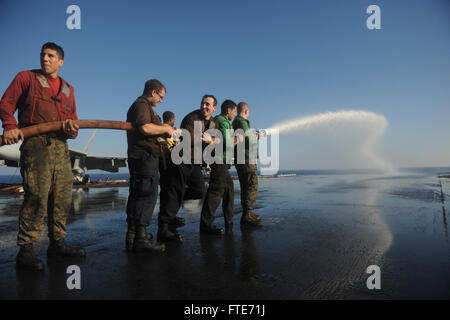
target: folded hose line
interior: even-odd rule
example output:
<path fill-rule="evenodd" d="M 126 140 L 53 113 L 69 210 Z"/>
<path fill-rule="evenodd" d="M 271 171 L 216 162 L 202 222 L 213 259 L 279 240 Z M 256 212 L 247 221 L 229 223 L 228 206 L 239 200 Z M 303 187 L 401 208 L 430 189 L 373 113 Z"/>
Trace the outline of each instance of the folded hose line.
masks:
<path fill-rule="evenodd" d="M 80 129 L 89 128 L 111 129 L 120 130 L 129 130 L 127 131 L 135 130 L 130 122 L 126 122 L 106 120 L 73 120 L 73 123 L 77 124 Z M 62 128 L 63 121 L 57 121 L 53 122 L 42 123 L 21 128 L 20 130 L 23 134 L 25 138 L 37 135 L 61 130 Z M 3 140 L 3 136 L 0 136 L 0 146 L 4 146 Z"/>

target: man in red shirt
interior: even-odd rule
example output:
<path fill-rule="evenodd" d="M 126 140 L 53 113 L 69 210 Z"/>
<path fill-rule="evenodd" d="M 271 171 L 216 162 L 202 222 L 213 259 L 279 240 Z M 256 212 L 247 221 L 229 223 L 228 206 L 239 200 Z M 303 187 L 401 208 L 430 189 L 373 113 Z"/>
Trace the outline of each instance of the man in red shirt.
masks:
<path fill-rule="evenodd" d="M 71 207 L 72 195 L 72 174 L 67 139 L 76 137 L 79 127 L 71 120 L 77 120 L 76 108 L 73 87 L 58 76 L 58 72 L 64 61 L 64 52 L 61 47 L 53 43 L 48 42 L 42 46 L 40 57 L 41 69 L 19 72 L 4 94 L 0 102 L 0 119 L 4 128 L 3 139 L 5 144 L 13 144 L 22 139 L 20 163 L 24 189 L 25 193 L 24 200 L 19 216 L 18 244 L 20 249 L 16 259 L 16 267 L 25 269 L 38 270 L 44 270 L 43 262 L 36 258 L 33 249 L 33 243 L 38 241 L 44 227 L 45 215 L 48 214 L 48 234 L 50 242 L 47 252 L 47 257 L 58 256 L 85 256 L 85 249 L 68 246 L 64 241 L 66 234 L 66 220 Z M 21 128 L 35 124 L 63 120 L 62 129 L 57 132 L 31 137 L 24 139 Z M 18 110 L 18 123 L 13 115 Z"/>

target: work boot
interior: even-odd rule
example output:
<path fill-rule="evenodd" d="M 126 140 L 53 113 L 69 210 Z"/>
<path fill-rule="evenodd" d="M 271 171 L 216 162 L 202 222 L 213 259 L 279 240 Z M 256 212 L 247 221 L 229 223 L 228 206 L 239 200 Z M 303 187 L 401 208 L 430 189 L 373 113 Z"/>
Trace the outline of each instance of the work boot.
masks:
<path fill-rule="evenodd" d="M 143 227 L 137 227 L 135 233 L 135 237 L 133 245 L 133 251 L 136 252 L 164 252 L 165 250 L 165 246 L 164 244 L 154 243 L 149 239 L 148 238 L 148 234 L 145 229 L 145 227 L 141 226 Z"/>
<path fill-rule="evenodd" d="M 37 259 L 34 253 L 32 244 L 28 244 L 26 245 L 20 246 L 20 249 L 18 254 L 16 258 L 16 268 L 19 269 L 24 269 L 29 270 L 40 271 L 44 270 L 44 266 L 43 262 L 39 259 Z"/>
<path fill-rule="evenodd" d="M 259 221 L 250 214 L 250 212 L 244 212 L 241 218 L 241 225 L 258 227 L 262 227 L 263 225 L 261 221 Z"/>
<path fill-rule="evenodd" d="M 133 247 L 135 238 L 135 228 L 133 227 L 129 227 L 127 232 L 126 235 L 126 251 L 130 252 L 133 251 Z M 147 240 L 151 240 L 153 239 L 153 235 L 151 233 L 147 233 L 145 230 L 146 238 Z"/>
<path fill-rule="evenodd" d="M 251 211 L 249 213 L 253 218 L 253 219 L 257 221 L 261 221 L 261 216 L 256 214 Z"/>
<path fill-rule="evenodd" d="M 51 240 L 49 246 L 47 250 L 47 257 L 61 256 L 66 257 L 84 257 L 86 256 L 86 252 L 84 248 L 78 247 L 72 247 L 66 244 L 64 240 Z"/>
<path fill-rule="evenodd" d="M 181 226 L 185 225 L 185 219 L 181 217 L 176 217 L 170 221 L 169 224 L 169 225 L 174 226 Z"/>
<path fill-rule="evenodd" d="M 168 224 L 161 224 L 158 229 L 157 240 L 159 242 L 167 242 L 169 241 L 182 242 L 182 236 L 175 231 L 176 232 L 171 231 L 169 228 Z"/>

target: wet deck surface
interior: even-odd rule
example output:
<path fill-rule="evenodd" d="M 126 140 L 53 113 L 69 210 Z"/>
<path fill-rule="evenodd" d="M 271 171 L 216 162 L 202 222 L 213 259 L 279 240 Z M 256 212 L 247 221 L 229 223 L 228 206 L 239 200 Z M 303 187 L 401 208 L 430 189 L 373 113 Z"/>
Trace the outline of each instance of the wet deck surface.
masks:
<path fill-rule="evenodd" d="M 255 212 L 262 216 L 265 227 L 258 229 L 240 229 L 239 185 L 235 181 L 235 225 L 233 233 L 218 237 L 198 234 L 200 201 L 188 201 L 178 215 L 186 218 L 186 225 L 177 229 L 184 237 L 183 244 L 169 243 L 165 254 L 142 254 L 126 253 L 124 244 L 126 228 L 125 211 L 128 189 L 122 187 L 74 191 L 74 212 L 69 218 L 67 242 L 72 245 L 85 246 L 88 256 L 82 260 L 76 259 L 47 261 L 45 253 L 48 242 L 46 230 L 36 247 L 39 257 L 45 261 L 45 272 L 16 271 L 14 259 L 16 254 L 17 216 L 22 200 L 20 196 L 1 196 L 0 201 L 0 298 L 5 299 L 275 299 L 450 299 L 450 254 L 447 225 L 450 208 L 445 199 L 450 193 L 450 179 L 427 175 L 414 174 L 391 177 L 379 177 L 359 175 L 303 176 L 260 180 L 260 194 Z M 69 276 L 66 272 L 68 265 L 79 265 L 81 272 L 81 290 L 69 290 L 65 284 Z M 379 265 L 381 272 L 381 290 L 369 290 L 366 285 L 368 265 Z M 157 209 L 148 231 L 155 235 Z M 215 224 L 223 227 L 223 219 L 219 208 Z M 442 185 L 444 199 L 440 190 Z"/>

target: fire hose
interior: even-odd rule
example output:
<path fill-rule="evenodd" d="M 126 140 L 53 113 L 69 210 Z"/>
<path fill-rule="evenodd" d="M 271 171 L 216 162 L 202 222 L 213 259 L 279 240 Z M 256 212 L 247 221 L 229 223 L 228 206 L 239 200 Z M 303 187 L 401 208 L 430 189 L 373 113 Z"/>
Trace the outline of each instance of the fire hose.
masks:
<path fill-rule="evenodd" d="M 80 129 L 90 128 L 112 129 L 117 130 L 126 130 L 130 131 L 135 129 L 130 122 L 126 122 L 106 120 L 73 120 L 73 123 L 78 125 Z M 21 128 L 20 130 L 23 134 L 25 138 L 33 136 L 50 132 L 59 131 L 62 129 L 63 121 L 56 121 L 54 122 L 42 123 Z M 4 146 L 3 137 L 4 136 L 0 136 L 0 146 Z"/>

